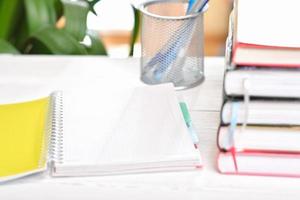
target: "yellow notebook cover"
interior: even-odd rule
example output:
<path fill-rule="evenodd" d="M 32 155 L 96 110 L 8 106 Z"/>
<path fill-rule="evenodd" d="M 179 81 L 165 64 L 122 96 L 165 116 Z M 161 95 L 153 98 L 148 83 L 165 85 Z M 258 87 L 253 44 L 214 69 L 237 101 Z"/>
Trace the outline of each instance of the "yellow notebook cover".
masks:
<path fill-rule="evenodd" d="M 47 145 L 48 138 L 47 137 L 46 131 L 50 101 L 50 97 L 44 98 L 27 102 L 0 105 L 0 181 L 7 180 L 32 173 L 43 169 L 46 167 Z"/>

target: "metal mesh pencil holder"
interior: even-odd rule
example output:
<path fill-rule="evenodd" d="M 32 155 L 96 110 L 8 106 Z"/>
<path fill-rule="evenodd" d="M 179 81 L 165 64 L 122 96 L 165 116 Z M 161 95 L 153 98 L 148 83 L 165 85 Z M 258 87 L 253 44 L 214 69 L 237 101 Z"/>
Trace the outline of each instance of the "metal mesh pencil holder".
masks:
<path fill-rule="evenodd" d="M 143 4 L 140 8 L 142 15 L 142 25 L 141 42 L 142 46 L 141 65 L 141 77 L 142 81 L 148 84 L 157 84 L 171 82 L 174 84 L 177 89 L 183 89 L 193 87 L 201 83 L 204 79 L 203 26 L 203 12 L 190 15 L 185 14 L 188 6 L 187 1 L 177 0 L 159 1 L 154 1 Z"/>

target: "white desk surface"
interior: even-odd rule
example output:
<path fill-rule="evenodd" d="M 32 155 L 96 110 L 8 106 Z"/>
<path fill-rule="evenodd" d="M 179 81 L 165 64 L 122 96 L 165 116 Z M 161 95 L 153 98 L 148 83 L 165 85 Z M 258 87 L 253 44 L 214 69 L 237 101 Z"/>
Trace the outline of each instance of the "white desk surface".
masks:
<path fill-rule="evenodd" d="M 202 172 L 159 173 L 155 174 L 131 175 L 98 177 L 82 178 L 50 178 L 45 175 L 36 175 L 16 181 L 0 185 L 0 199 L 6 200 L 11 199 L 110 199 L 166 199 L 179 200 L 201 199 L 205 200 L 214 199 L 230 200 L 241 199 L 262 199 L 266 200 L 273 199 L 300 199 L 300 179 L 294 178 L 286 178 L 239 176 L 219 175 L 215 169 L 217 152 L 216 141 L 216 134 L 219 123 L 219 113 L 222 101 L 222 82 L 224 70 L 224 58 L 205 58 L 205 70 L 206 80 L 202 85 L 182 92 L 186 97 L 190 106 L 194 122 L 198 131 L 201 144 L 201 150 L 205 166 Z M 94 85 L 107 83 L 108 87 L 112 84 L 128 84 L 139 82 L 139 59 L 110 59 L 102 57 L 68 57 L 58 56 L 54 57 L 40 56 L 19 57 L 9 56 L 0 56 L 0 91 L 12 87 L 12 95 L 15 88 L 21 85 L 41 85 L 36 89 L 36 93 L 47 90 L 75 88 L 79 85 L 84 86 L 88 81 Z M 0 93 L 0 102 L 2 97 L 6 98 L 6 94 Z"/>

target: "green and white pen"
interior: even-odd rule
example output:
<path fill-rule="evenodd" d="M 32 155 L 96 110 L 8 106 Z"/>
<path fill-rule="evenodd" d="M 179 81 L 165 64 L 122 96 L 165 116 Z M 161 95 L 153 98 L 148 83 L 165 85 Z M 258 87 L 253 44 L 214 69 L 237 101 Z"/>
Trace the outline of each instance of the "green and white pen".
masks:
<path fill-rule="evenodd" d="M 179 102 L 182 113 L 187 127 L 190 134 L 192 140 L 196 149 L 198 149 L 199 139 L 195 128 L 192 122 L 190 114 L 188 110 L 187 104 L 182 100 L 180 99 L 182 98 L 179 98 Z"/>

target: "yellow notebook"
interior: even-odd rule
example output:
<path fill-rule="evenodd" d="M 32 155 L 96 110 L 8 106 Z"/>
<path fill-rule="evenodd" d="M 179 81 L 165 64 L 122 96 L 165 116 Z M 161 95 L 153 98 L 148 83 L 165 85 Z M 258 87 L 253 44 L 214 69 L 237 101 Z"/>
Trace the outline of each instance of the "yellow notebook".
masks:
<path fill-rule="evenodd" d="M 0 182 L 16 178 L 38 172 L 43 170 L 46 168 L 47 146 L 48 137 L 46 129 L 47 129 L 48 116 L 51 97 L 46 97 L 40 99 L 27 102 L 0 105 L 0 178 Z"/>

